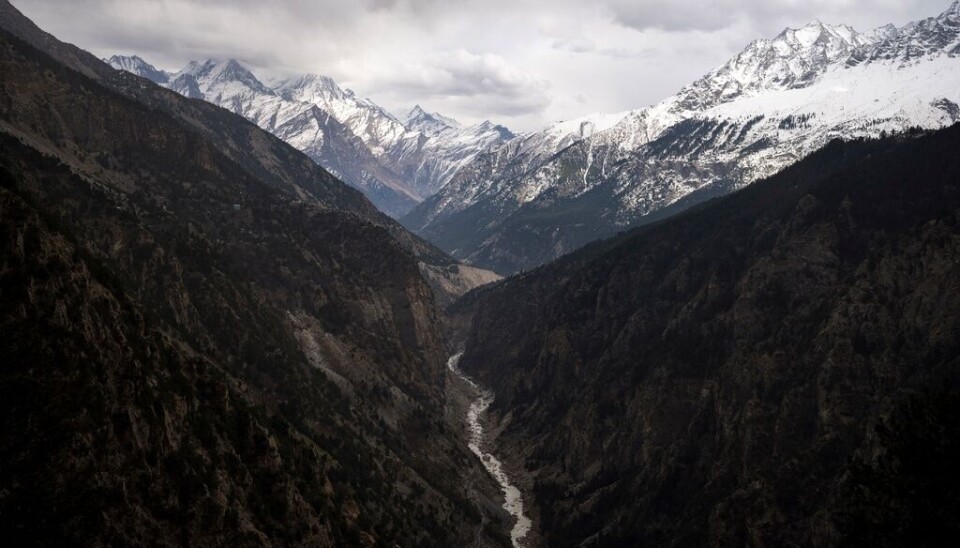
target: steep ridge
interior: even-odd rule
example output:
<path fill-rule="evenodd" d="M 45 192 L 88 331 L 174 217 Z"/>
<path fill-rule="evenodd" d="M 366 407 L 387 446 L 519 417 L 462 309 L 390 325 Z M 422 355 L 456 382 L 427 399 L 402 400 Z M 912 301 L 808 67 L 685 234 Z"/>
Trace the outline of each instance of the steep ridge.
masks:
<path fill-rule="evenodd" d="M 923 137 L 833 143 L 774 177 L 664 221 L 591 246 L 544 267 L 469 294 L 454 307 L 469 337 L 459 366 L 495 393 L 492 412 L 499 422 L 498 455 L 527 476 L 540 531 L 549 546 L 933 545 L 955 533 L 957 441 L 960 428 L 953 405 L 960 400 L 960 155 L 960 125 Z"/>
<path fill-rule="evenodd" d="M 429 197 L 445 186 L 463 166 L 467 165 L 479 154 L 509 141 L 515 137 L 507 128 L 487 121 L 471 126 L 464 126 L 455 120 L 436 113 L 428 114 L 418 105 L 408 113 L 405 124 L 409 132 L 390 150 L 389 155 L 413 187 L 424 197 Z"/>
<path fill-rule="evenodd" d="M 329 112 L 364 142 L 375 156 L 381 157 L 401 139 L 408 129 L 392 115 L 368 99 L 359 98 L 352 90 L 342 90 L 330 77 L 309 74 L 281 81 L 272 88 L 287 100 L 316 105 Z"/>
<path fill-rule="evenodd" d="M 737 56 L 659 104 L 614 117 L 613 127 L 585 131 L 564 149 L 516 163 L 508 145 L 484 155 L 465 168 L 442 191 L 405 216 L 403 223 L 460 259 L 504 273 L 533 268 L 596 239 L 662 217 L 667 213 L 736 189 L 781 170 L 835 138 L 875 137 L 916 127 L 941 128 L 960 120 L 960 49 L 960 11 L 955 3 L 944 14 L 898 28 L 886 28 L 861 34 L 848 27 L 813 23 L 799 29 L 788 29 L 773 39 L 755 41 Z"/>
<path fill-rule="evenodd" d="M 422 272 L 436 292 L 440 303 L 445 305 L 472 288 L 499 279 L 498 275 L 483 269 L 462 265 L 432 245 L 413 235 L 396 222 L 382 214 L 355 193 L 350 194 L 349 204 L 342 200 L 331 201 L 346 190 L 337 181 L 333 186 L 315 187 L 318 180 L 329 186 L 334 179 L 329 173 L 276 139 L 269 139 L 252 124 L 237 124 L 232 116 L 206 102 L 179 102 L 176 97 L 149 86 L 124 72 L 114 72 L 84 52 L 77 50 L 84 60 L 78 66 L 86 71 L 97 70 L 102 72 L 101 82 L 120 93 L 129 95 L 165 112 L 206 133 L 233 159 L 262 178 L 300 199 L 306 196 L 326 204 L 353 211 L 372 223 L 385 228 L 408 250 L 418 258 Z M 309 108 L 302 116 L 329 127 L 343 129 L 336 120 L 314 108 Z M 340 154 L 339 139 L 320 143 L 321 148 Z M 212 62 L 206 64 L 211 72 L 223 70 L 223 66 Z M 227 79 L 222 80 L 235 90 L 249 89 L 244 85 L 235 85 Z M 23 32 L 46 34 L 30 24 Z M 250 72 L 238 64 L 235 70 L 241 74 Z M 196 78 L 189 76 L 194 86 L 200 86 Z M 295 118 L 288 124 L 295 125 L 300 118 Z M 244 80 L 256 79 L 250 73 Z M 282 125 L 277 132 L 286 135 Z M 175 86 L 181 78 L 172 80 Z M 18 21 L 11 16 L 10 23 Z M 295 140 L 289 145 L 298 146 Z"/>
<path fill-rule="evenodd" d="M 328 76 L 306 74 L 286 79 L 267 86 L 236 60 L 192 62 L 175 74 L 164 73 L 137 57 L 115 56 L 106 61 L 112 66 L 150 79 L 188 97 L 210 101 L 245 117 L 291 144 L 352 185 L 364 191 L 381 210 L 393 216 L 399 216 L 444 185 L 461 167 L 483 151 L 508 141 L 514 136 L 505 128 L 486 122 L 466 127 L 438 114 L 428 115 L 417 106 L 404 123 L 370 100 L 358 97 L 352 90 L 341 88 Z M 429 117 L 430 121 L 417 117 L 417 111 Z"/>
<path fill-rule="evenodd" d="M 427 199 L 402 218 L 401 222 L 412 230 L 424 233 L 445 249 L 456 249 L 459 245 L 453 244 L 472 232 L 468 226 L 457 226 L 455 230 L 449 231 L 438 228 L 445 219 L 469 209 L 475 204 L 482 208 L 488 201 L 493 203 L 492 214 L 502 210 L 506 202 L 511 201 L 511 182 L 569 146 L 584 139 L 584 132 L 610 129 L 628 113 L 618 115 L 587 117 L 552 124 L 541 131 L 520 135 L 500 147 L 491 147 L 490 152 L 476 156 L 476 160 L 463 166 L 441 190 Z M 543 188 L 530 188 L 526 192 L 534 195 Z"/>
<path fill-rule="evenodd" d="M 0 234 L 4 267 L 0 269 L 3 427 L 0 443 L 0 527 L 14 544 L 288 545 L 452 545 L 474 540 L 478 523 L 497 523 L 500 515 L 483 515 L 459 478 L 479 467 L 460 438 L 443 420 L 446 347 L 432 291 L 420 272 L 425 268 L 448 268 L 456 264 L 379 213 L 370 202 L 285 143 L 221 108 L 184 98 L 136 76 L 115 71 L 88 54 L 43 33 L 5 1 L 0 1 Z M 482 537 L 491 546 L 507 542 L 491 530 Z"/>
<path fill-rule="evenodd" d="M 140 57 L 135 55 L 131 56 L 115 55 L 107 59 L 102 59 L 105 63 L 116 69 L 126 71 L 148 79 L 158 84 L 168 84 L 174 74 L 158 69 L 148 63 Z"/>
<path fill-rule="evenodd" d="M 421 198 L 407 186 L 397 173 L 378 159 L 366 142 L 354 132 L 362 121 L 355 118 L 370 112 L 371 108 L 360 108 L 355 99 L 338 88 L 331 80 L 318 77 L 305 77 L 295 81 L 282 82 L 275 90 L 262 83 L 248 70 L 235 60 L 221 62 L 210 60 L 202 63 L 192 62 L 171 77 L 171 89 L 189 97 L 202 99 L 225 108 L 244 117 L 296 147 L 332 173 L 362 191 L 385 213 L 396 215 L 409 209 Z M 384 120 L 396 122 L 391 116 L 376 110 Z M 352 123 L 352 128 L 340 120 Z M 308 94 L 312 101 L 304 100 Z"/>

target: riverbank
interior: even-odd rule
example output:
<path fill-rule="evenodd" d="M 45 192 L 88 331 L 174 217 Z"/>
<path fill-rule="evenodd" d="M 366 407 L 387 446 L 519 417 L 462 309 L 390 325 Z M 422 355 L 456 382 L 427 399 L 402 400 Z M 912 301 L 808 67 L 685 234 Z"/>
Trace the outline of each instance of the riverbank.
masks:
<path fill-rule="evenodd" d="M 501 461 L 493 453 L 485 451 L 487 439 L 482 420 L 483 415 L 494 399 L 493 395 L 481 387 L 457 367 L 461 354 L 454 354 L 448 361 L 448 369 L 459 379 L 473 389 L 475 396 L 467 411 L 465 424 L 467 431 L 469 448 L 481 461 L 486 469 L 500 486 L 504 497 L 503 509 L 515 520 L 510 532 L 511 543 L 516 548 L 527 548 L 526 542 L 532 525 L 531 521 L 524 513 L 523 497 L 519 488 L 515 486 Z"/>

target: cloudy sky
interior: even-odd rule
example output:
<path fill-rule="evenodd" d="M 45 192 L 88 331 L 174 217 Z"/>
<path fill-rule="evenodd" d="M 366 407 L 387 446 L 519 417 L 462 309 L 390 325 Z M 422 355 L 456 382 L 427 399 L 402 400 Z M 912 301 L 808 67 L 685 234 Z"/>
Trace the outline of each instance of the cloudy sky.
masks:
<path fill-rule="evenodd" d="M 98 55 L 137 54 L 163 69 L 177 70 L 191 59 L 237 58 L 264 79 L 305 72 L 324 73 L 395 112 L 403 112 L 416 104 L 468 122 L 490 119 L 521 131 L 535 129 L 549 122 L 597 112 L 615 112 L 655 103 L 727 59 L 755 38 L 775 36 L 787 26 L 796 27 L 815 19 L 828 23 L 846 23 L 861 31 L 891 22 L 898 25 L 944 12 L 950 0 L 334 0 L 11 0 L 41 27 Z"/>

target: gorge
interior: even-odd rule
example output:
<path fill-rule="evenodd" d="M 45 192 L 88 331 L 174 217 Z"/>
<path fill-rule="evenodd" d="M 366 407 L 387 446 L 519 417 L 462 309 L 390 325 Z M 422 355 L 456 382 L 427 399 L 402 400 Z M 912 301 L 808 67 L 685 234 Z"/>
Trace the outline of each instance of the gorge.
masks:
<path fill-rule="evenodd" d="M 316 73 L 262 81 L 238 60 L 192 62 L 172 73 L 135 56 L 96 56 L 46 33 L 6 0 L 0 0 L 0 515 L 2 539 L 15 546 L 475 546 L 479 547 L 754 546 L 937 546 L 960 535 L 960 71 L 960 2 L 933 17 L 865 32 L 818 22 L 761 40 L 660 103 L 615 114 L 596 114 L 517 134 L 491 122 L 465 124 L 418 106 L 402 117 Z M 456 56 L 456 90 L 480 68 L 483 87 L 523 84 L 513 95 L 538 89 L 489 57 Z M 351 6 L 385 19 L 398 6 Z"/>
<path fill-rule="evenodd" d="M 470 449 L 481 461 L 486 469 L 500 485 L 505 499 L 503 507 L 515 521 L 510 533 L 511 542 L 515 548 L 526 546 L 525 539 L 531 526 L 530 519 L 523 513 L 523 498 L 519 489 L 512 484 L 502 464 L 492 453 L 484 451 L 484 447 L 489 445 L 488 436 L 483 426 L 481 417 L 493 401 L 493 396 L 474 382 L 456 366 L 463 354 L 459 352 L 448 359 L 448 369 L 462 382 L 471 388 L 475 396 L 466 413 L 465 423 Z"/>

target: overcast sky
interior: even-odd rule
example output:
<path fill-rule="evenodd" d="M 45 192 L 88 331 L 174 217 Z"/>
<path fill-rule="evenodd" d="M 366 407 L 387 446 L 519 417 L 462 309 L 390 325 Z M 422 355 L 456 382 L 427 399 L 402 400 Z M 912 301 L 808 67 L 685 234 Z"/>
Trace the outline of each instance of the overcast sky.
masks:
<path fill-rule="evenodd" d="M 404 112 L 415 104 L 469 122 L 489 119 L 520 131 L 533 130 L 549 122 L 597 112 L 617 112 L 657 102 L 743 49 L 752 39 L 775 36 L 787 26 L 797 27 L 817 18 L 826 23 L 846 23 L 861 31 L 888 23 L 901 24 L 942 13 L 950 0 L 294 0 L 12 0 L 16 6 L 47 31 L 103 57 L 115 54 L 137 54 L 161 68 L 176 70 L 192 59 L 237 58 L 264 79 L 309 71 L 324 74 L 395 112 Z"/>

